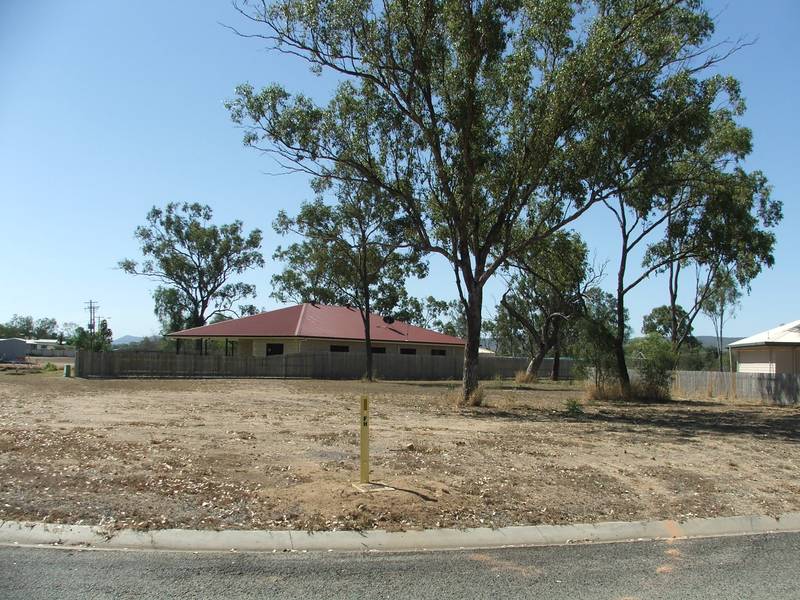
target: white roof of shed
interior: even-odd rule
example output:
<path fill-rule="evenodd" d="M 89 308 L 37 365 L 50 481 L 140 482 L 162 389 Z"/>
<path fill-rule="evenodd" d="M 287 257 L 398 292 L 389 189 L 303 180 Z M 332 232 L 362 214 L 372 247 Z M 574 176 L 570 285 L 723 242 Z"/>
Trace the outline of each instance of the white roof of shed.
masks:
<path fill-rule="evenodd" d="M 800 319 L 777 327 L 731 343 L 728 347 L 735 348 L 752 346 L 771 345 L 800 345 Z"/>

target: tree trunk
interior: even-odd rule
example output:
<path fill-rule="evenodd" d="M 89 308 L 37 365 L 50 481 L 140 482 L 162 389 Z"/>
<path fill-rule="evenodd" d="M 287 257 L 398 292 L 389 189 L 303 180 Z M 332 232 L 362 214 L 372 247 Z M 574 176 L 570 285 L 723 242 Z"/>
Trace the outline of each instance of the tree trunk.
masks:
<path fill-rule="evenodd" d="M 625 335 L 625 309 L 624 305 L 625 287 L 624 283 L 628 252 L 628 241 L 627 236 L 623 236 L 622 254 L 620 260 L 620 267 L 618 273 L 616 307 L 616 334 L 614 337 L 614 350 L 617 366 L 617 371 L 623 399 L 627 400 L 631 398 L 631 384 L 626 362 L 624 349 Z"/>
<path fill-rule="evenodd" d="M 554 351 L 553 362 L 551 376 L 552 381 L 559 381 L 560 377 L 560 345 L 556 343 Z"/>
<path fill-rule="evenodd" d="M 532 357 L 526 370 L 526 375 L 534 377 L 538 377 L 538 373 L 541 366 L 546 356 L 548 349 L 544 344 L 540 344 L 536 354 Z"/>
<path fill-rule="evenodd" d="M 614 337 L 614 351 L 616 360 L 618 376 L 623 399 L 628 400 L 631 398 L 632 394 L 630 377 L 627 367 L 624 348 L 625 334 L 625 322 L 624 295 L 620 292 L 617 299 L 617 321 L 616 334 Z"/>
<path fill-rule="evenodd" d="M 462 404 L 478 406 L 482 400 L 473 393 L 478 389 L 479 382 L 478 360 L 479 354 L 480 338 L 482 315 L 482 289 L 475 286 L 468 291 L 466 311 L 466 343 L 464 353 Z"/>
<path fill-rule="evenodd" d="M 717 345 L 718 346 L 719 368 L 720 372 L 724 372 L 723 363 L 723 334 L 724 312 L 724 308 L 725 307 L 721 308 L 719 316 L 720 316 L 719 329 Z"/>

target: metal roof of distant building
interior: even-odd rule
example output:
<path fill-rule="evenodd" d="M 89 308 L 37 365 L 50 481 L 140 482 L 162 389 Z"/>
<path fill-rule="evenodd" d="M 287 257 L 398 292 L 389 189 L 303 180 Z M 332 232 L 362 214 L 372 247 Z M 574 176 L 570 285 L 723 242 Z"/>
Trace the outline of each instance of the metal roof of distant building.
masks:
<path fill-rule="evenodd" d="M 224 337 L 228 338 L 249 337 L 289 337 L 358 340 L 364 340 L 364 329 L 360 313 L 356 308 L 305 303 L 237 319 L 224 321 L 168 334 L 172 337 Z M 399 321 L 389 324 L 385 323 L 382 316 L 374 313 L 370 317 L 371 339 L 375 342 L 387 342 L 453 345 L 464 346 L 465 340 Z"/>
<path fill-rule="evenodd" d="M 797 320 L 737 341 L 728 345 L 729 347 L 736 348 L 752 346 L 771 345 L 800 345 L 800 320 Z"/>

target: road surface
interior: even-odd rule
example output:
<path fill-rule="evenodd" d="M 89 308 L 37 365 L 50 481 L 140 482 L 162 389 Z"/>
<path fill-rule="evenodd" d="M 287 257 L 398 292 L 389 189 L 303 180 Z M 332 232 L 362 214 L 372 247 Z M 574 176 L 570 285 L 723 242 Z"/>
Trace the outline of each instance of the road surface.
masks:
<path fill-rule="evenodd" d="M 394 554 L 288 553 L 284 554 L 192 553 L 76 550 L 0 547 L 0 599 L 194 598 L 432 598 L 459 598 L 628 599 L 800 599 L 800 533 L 683 541 L 622 543 L 517 549 Z"/>

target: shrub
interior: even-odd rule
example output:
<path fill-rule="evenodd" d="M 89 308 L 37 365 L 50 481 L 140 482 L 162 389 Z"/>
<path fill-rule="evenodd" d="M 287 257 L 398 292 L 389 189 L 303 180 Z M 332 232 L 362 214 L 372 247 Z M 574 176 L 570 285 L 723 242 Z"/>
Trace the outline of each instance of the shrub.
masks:
<path fill-rule="evenodd" d="M 585 414 L 584 411 L 583 406 L 579 400 L 575 399 L 570 399 L 565 402 L 565 409 L 567 416 L 575 418 L 581 417 Z"/>
<path fill-rule="evenodd" d="M 58 367 L 54 364 L 50 362 L 47 362 L 42 368 L 43 371 L 49 372 L 58 371 Z"/>
<path fill-rule="evenodd" d="M 632 361 L 636 366 L 638 377 L 633 386 L 632 394 L 636 399 L 645 400 L 662 400 L 669 399 L 669 392 L 672 373 L 675 363 L 675 356 L 670 342 L 658 334 L 649 334 L 648 336 L 634 340 L 628 346 L 627 351 L 632 357 Z"/>

